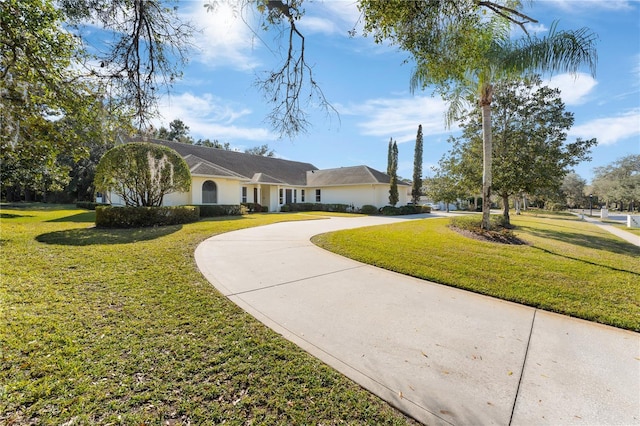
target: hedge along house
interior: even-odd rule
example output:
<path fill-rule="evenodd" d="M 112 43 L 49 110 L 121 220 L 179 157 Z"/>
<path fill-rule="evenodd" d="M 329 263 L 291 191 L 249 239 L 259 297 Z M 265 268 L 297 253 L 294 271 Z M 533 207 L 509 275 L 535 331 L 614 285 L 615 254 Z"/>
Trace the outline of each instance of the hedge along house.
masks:
<path fill-rule="evenodd" d="M 312 164 L 194 145 L 148 138 L 143 139 L 134 139 L 131 143 L 143 141 L 160 144 L 175 150 L 184 158 L 190 169 L 192 177 L 191 190 L 187 193 L 172 193 L 164 196 L 163 205 L 213 204 L 228 205 L 237 205 L 243 203 L 258 203 L 271 212 L 278 212 L 284 204 L 299 203 L 345 204 L 358 208 L 368 204 L 380 207 L 388 205 L 390 179 L 388 175 L 366 166 L 358 166 L 319 170 Z M 411 186 L 398 182 L 399 201 L 397 205 L 405 205 L 410 198 Z M 116 195 L 111 194 L 111 204 L 122 204 Z"/>

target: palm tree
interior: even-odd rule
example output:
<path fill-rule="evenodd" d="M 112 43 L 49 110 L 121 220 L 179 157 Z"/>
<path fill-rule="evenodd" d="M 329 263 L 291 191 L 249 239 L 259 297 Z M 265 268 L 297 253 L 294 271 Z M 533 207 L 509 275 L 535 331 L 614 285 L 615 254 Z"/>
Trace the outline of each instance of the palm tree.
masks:
<path fill-rule="evenodd" d="M 595 75 L 597 56 L 595 48 L 596 35 L 586 28 L 573 31 L 557 31 L 557 23 L 554 23 L 546 37 L 539 38 L 526 35 L 519 39 L 512 40 L 499 31 L 499 26 L 494 33 L 489 32 L 491 39 L 481 59 L 473 61 L 475 69 L 469 69 L 463 79 L 459 79 L 450 94 L 450 107 L 447 117 L 448 125 L 459 115 L 461 102 L 470 92 L 479 104 L 482 112 L 483 148 L 483 177 L 482 188 L 483 206 L 482 229 L 489 229 L 490 207 L 492 176 L 491 170 L 492 164 L 491 106 L 493 93 L 493 84 L 501 79 L 538 72 L 545 74 L 552 74 L 556 72 L 569 72 L 575 74 L 582 65 L 587 65 L 592 75 Z M 433 81 L 428 67 L 422 67 L 419 60 L 411 79 L 411 87 L 412 91 Z"/>

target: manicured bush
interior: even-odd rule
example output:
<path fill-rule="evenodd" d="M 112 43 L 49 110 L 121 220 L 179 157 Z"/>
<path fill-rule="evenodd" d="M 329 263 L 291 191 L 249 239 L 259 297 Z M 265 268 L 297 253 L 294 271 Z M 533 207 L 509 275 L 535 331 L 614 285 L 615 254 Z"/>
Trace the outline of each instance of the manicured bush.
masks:
<path fill-rule="evenodd" d="M 240 205 L 216 205 L 205 204 L 195 206 L 198 207 L 200 212 L 200 217 L 208 217 L 231 216 L 237 216 L 242 214 L 242 209 Z"/>
<path fill-rule="evenodd" d="M 312 211 L 315 204 L 311 203 L 290 203 L 286 205 L 289 206 L 289 211 L 295 211 L 293 212 L 300 211 Z"/>
<path fill-rule="evenodd" d="M 400 207 L 400 214 L 403 215 L 417 214 L 422 213 L 422 211 L 421 206 L 415 205 L 406 205 Z"/>
<path fill-rule="evenodd" d="M 381 209 L 381 213 L 386 216 L 392 216 L 399 215 L 400 213 L 400 208 L 392 206 L 385 206 Z"/>
<path fill-rule="evenodd" d="M 198 221 L 200 216 L 200 212 L 198 206 L 153 207 L 124 207 L 98 206 L 96 209 L 96 227 L 105 228 L 128 228 L 147 227 L 172 225 L 190 223 Z"/>
<path fill-rule="evenodd" d="M 363 205 L 360 210 L 360 213 L 368 215 L 373 215 L 378 213 L 378 209 L 376 206 L 370 205 Z"/>
<path fill-rule="evenodd" d="M 475 232 L 481 232 L 482 217 L 479 215 L 466 215 L 464 216 L 455 216 L 450 218 L 450 226 L 460 229 Z M 505 231 L 509 229 L 513 227 L 506 224 L 505 216 L 499 215 L 490 215 L 490 228 L 499 232 Z"/>
<path fill-rule="evenodd" d="M 257 213 L 265 211 L 265 210 L 261 204 L 257 203 L 241 203 L 241 205 L 245 207 L 249 213 Z M 268 212 L 268 208 L 267 206 L 267 210 Z"/>
<path fill-rule="evenodd" d="M 334 204 L 324 204 L 323 207 L 323 211 L 333 212 L 337 212 L 346 213 L 348 210 L 350 206 L 346 204 L 332 203 Z"/>
<path fill-rule="evenodd" d="M 316 211 L 336 212 L 340 212 L 344 213 L 347 212 L 350 206 L 346 204 L 332 203 L 333 204 L 311 203 L 289 203 L 282 206 L 281 211 L 293 212 Z"/>

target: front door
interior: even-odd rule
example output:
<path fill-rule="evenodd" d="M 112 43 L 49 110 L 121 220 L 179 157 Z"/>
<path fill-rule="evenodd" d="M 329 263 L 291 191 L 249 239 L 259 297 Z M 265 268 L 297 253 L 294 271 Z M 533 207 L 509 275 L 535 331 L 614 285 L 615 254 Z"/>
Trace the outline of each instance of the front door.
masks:
<path fill-rule="evenodd" d="M 292 189 L 286 189 L 285 192 L 285 203 L 287 204 L 291 204 L 292 202 Z"/>

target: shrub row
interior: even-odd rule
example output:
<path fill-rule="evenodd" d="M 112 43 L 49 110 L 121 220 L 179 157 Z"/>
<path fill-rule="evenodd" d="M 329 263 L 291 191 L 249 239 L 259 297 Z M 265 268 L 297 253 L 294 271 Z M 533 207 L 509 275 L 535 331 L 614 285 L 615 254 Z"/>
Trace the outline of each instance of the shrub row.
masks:
<path fill-rule="evenodd" d="M 103 228 L 123 228 L 146 227 L 174 225 L 195 222 L 199 220 L 200 212 L 197 206 L 146 207 L 124 207 L 98 206 L 96 209 L 96 226 Z"/>
<path fill-rule="evenodd" d="M 197 207 L 199 210 L 199 217 L 208 217 L 231 216 L 236 216 L 241 215 L 244 213 L 241 205 L 214 205 L 206 204 L 204 205 L 192 205 L 189 207 Z"/>
<path fill-rule="evenodd" d="M 281 212 L 289 212 L 312 211 L 341 212 L 345 213 L 350 210 L 350 205 L 346 204 L 340 204 L 336 203 L 332 204 L 314 203 L 289 203 L 281 206 Z"/>
<path fill-rule="evenodd" d="M 431 213 L 431 206 L 424 206 L 406 205 L 398 207 L 390 206 L 386 206 L 381 209 L 381 213 L 388 216 L 405 215 L 425 213 Z"/>
<path fill-rule="evenodd" d="M 77 209 L 78 208 L 90 210 L 96 210 L 97 205 L 98 206 L 107 206 L 110 204 L 104 203 L 98 203 L 90 201 L 80 201 L 76 202 L 76 204 Z"/>

